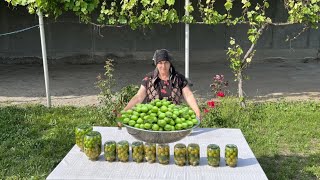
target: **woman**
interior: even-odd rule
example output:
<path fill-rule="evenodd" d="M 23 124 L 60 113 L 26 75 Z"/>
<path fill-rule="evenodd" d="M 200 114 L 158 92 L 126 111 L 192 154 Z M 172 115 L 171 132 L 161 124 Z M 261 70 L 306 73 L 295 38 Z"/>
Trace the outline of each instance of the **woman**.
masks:
<path fill-rule="evenodd" d="M 193 94 L 188 85 L 188 82 L 184 76 L 176 71 L 172 64 L 172 59 L 169 53 L 165 48 L 160 50 L 156 50 L 153 59 L 154 63 L 156 67 L 154 71 L 147 74 L 145 78 L 142 81 L 140 88 L 135 96 L 132 98 L 124 109 L 125 110 L 131 109 L 135 105 L 144 101 L 148 103 L 155 99 L 161 99 L 165 98 L 171 101 L 175 104 L 180 104 L 182 96 L 191 108 L 192 108 L 196 115 L 197 119 L 201 119 L 200 111 L 195 98 Z"/>

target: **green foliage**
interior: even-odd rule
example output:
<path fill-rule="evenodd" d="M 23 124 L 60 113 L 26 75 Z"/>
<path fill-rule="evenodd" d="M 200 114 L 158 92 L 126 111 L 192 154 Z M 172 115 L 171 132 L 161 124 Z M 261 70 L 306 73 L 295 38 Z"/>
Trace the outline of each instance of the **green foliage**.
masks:
<path fill-rule="evenodd" d="M 114 69 L 113 60 L 109 59 L 106 61 L 106 65 L 104 67 L 105 71 L 103 76 L 102 76 L 99 74 L 97 78 L 98 80 L 96 83 L 96 88 L 97 86 L 100 90 L 100 96 L 104 98 L 101 100 L 105 103 L 111 102 L 114 93 L 112 90 L 112 86 L 113 88 L 115 84 L 115 80 L 113 76 Z"/>
<path fill-rule="evenodd" d="M 76 1 L 70 0 L 65 0 L 63 6 L 64 4 L 64 10 L 67 11 L 72 11 L 78 16 L 85 16 L 93 12 L 93 10 L 97 8 L 99 4 L 99 0 L 92 0 L 88 1 L 82 0 L 74 0 Z"/>
<path fill-rule="evenodd" d="M 175 0 L 167 0 L 166 2 L 169 6 L 173 6 L 175 4 Z"/>
<path fill-rule="evenodd" d="M 241 59 L 242 61 L 241 55 L 243 54 L 243 50 L 242 50 L 241 46 L 235 43 L 235 39 L 234 39 L 231 37 L 229 42 L 231 47 L 229 47 L 227 53 L 230 63 L 230 67 L 235 75 L 236 76 L 242 69 L 242 64 Z"/>
<path fill-rule="evenodd" d="M 102 4 L 99 17 L 98 22 L 102 24 L 119 25 L 129 25 L 132 29 L 136 29 L 139 27 L 150 27 L 154 24 L 170 24 L 179 22 L 177 11 L 173 7 L 175 0 L 166 0 L 168 1 L 160 0 L 144 0 L 140 1 L 134 0 L 127 0 L 119 2 L 121 3 L 117 5 L 117 1 L 107 3 L 105 0 Z M 139 1 L 143 8 L 138 12 Z"/>
<path fill-rule="evenodd" d="M 139 23 L 141 23 L 143 27 L 147 26 L 149 27 L 154 24 L 160 24 L 164 25 L 167 24 L 178 23 L 179 21 L 178 17 L 177 12 L 173 7 L 173 6 L 172 2 L 167 3 L 168 7 L 166 9 L 166 5 L 164 0 L 153 0 L 150 4 L 145 7 L 145 9 L 141 10 L 141 12 L 139 16 Z"/>
<path fill-rule="evenodd" d="M 205 24 L 216 24 L 223 23 L 224 20 L 227 16 L 227 14 L 221 14 L 216 10 L 215 9 L 215 5 L 214 7 L 215 0 L 206 0 L 205 4 L 204 2 L 203 4 L 202 1 L 199 1 L 198 6 L 199 6 L 199 10 L 201 14 L 202 20 Z"/>
<path fill-rule="evenodd" d="M 139 89 L 140 88 L 136 85 L 129 85 L 124 87 L 119 91 L 121 92 L 116 92 L 115 97 L 115 102 L 117 102 L 118 106 L 117 105 L 118 110 L 122 110 L 128 103 L 132 98 L 135 94 L 136 95 Z"/>
<path fill-rule="evenodd" d="M 227 0 L 225 4 L 224 5 L 225 9 L 228 11 L 230 11 L 232 9 L 233 5 L 232 0 Z"/>
<path fill-rule="evenodd" d="M 286 4 L 286 6 L 288 10 L 289 17 L 288 18 L 288 22 L 293 23 L 297 23 L 310 24 L 313 28 L 317 29 L 320 18 L 320 0 L 311 0 L 307 1 L 299 0 L 288 0 Z"/>
<path fill-rule="evenodd" d="M 247 32 L 249 41 L 253 44 L 256 44 L 261 34 L 261 32 L 259 32 L 259 30 L 263 25 L 267 24 L 272 23 L 271 19 L 270 18 L 265 16 L 265 9 L 269 7 L 269 4 L 266 0 L 262 2 L 264 5 L 257 4 L 254 9 L 249 11 L 248 8 L 244 8 L 243 14 L 244 12 L 245 14 L 245 20 L 246 18 L 249 22 L 249 25 L 250 27 Z"/>
<path fill-rule="evenodd" d="M 186 6 L 185 7 L 185 11 L 187 12 L 182 18 L 182 22 L 189 24 L 194 23 L 195 21 L 194 17 L 192 15 L 193 10 L 194 12 L 194 7 L 193 7 L 191 2 Z"/>
<path fill-rule="evenodd" d="M 164 25 L 178 23 L 179 21 L 178 15 L 176 9 L 174 9 L 175 0 L 128 0 L 116 1 L 118 0 L 108 1 L 104 0 L 101 4 L 99 0 L 51 0 L 6 0 L 10 5 L 15 6 L 19 5 L 26 6 L 30 13 L 32 14 L 38 11 L 42 11 L 47 16 L 52 16 L 56 18 L 65 12 L 72 12 L 79 17 L 82 22 L 88 23 L 94 21 L 92 18 L 95 12 L 99 11 L 100 13 L 96 21 L 101 25 L 129 25 L 132 29 L 136 29 L 139 27 L 150 27 L 154 24 L 160 24 Z M 142 9 L 137 7 L 142 6 Z"/>
<path fill-rule="evenodd" d="M 42 11 L 47 16 L 57 17 L 66 12 L 70 11 L 81 18 L 80 20 L 87 23 L 93 21 L 91 18 L 98 10 L 100 13 L 96 21 L 102 25 L 128 25 L 133 29 L 140 27 L 150 27 L 154 24 L 161 24 L 165 25 L 182 22 L 187 23 L 196 23 L 192 13 L 195 9 L 191 3 L 184 8 L 190 14 L 182 16 L 180 20 L 174 7 L 176 0 L 124 0 L 120 1 L 114 0 L 108 1 L 90 0 L 4 0 L 13 6 L 26 6 L 30 13 L 32 14 L 38 11 Z M 214 24 L 225 23 L 228 25 L 234 25 L 238 23 L 246 23 L 250 25 L 250 29 L 257 29 L 258 24 L 271 23 L 271 19 L 265 16 L 265 9 L 270 6 L 267 0 L 264 0 L 261 4 L 248 0 L 241 0 L 242 6 L 242 15 L 235 17 L 231 16 L 231 11 L 235 8 L 234 4 L 234 0 L 226 0 L 224 4 L 225 13 L 219 13 L 216 9 L 215 4 L 216 0 L 199 0 L 198 9 L 201 15 L 203 24 Z M 288 10 L 289 17 L 288 20 L 289 23 L 302 23 L 310 25 L 314 28 L 318 27 L 320 9 L 319 4 L 320 0 L 311 0 L 307 1 L 301 0 L 288 0 L 283 2 Z M 249 40 L 254 44 L 257 39 L 253 30 L 251 31 Z"/>
<path fill-rule="evenodd" d="M 121 4 L 121 11 L 119 11 L 119 7 L 118 6 L 117 1 L 109 1 L 107 5 L 107 1 L 104 1 L 102 4 L 99 17 L 98 18 L 98 22 L 102 24 L 117 25 L 119 25 L 128 24 L 128 20 L 127 17 L 132 19 L 133 22 L 135 18 L 136 20 L 136 16 L 134 16 L 132 12 L 134 9 L 138 1 L 134 0 L 129 1 L 125 0 L 127 1 L 123 1 L 122 0 L 123 4 Z"/>
<path fill-rule="evenodd" d="M 47 16 L 52 16 L 57 18 L 59 16 L 64 12 L 71 11 L 81 18 L 82 21 L 87 22 L 90 20 L 90 14 L 97 8 L 99 4 L 99 0 L 89 0 L 91 1 L 83 0 L 61 0 L 63 1 L 57 0 L 6 0 L 7 2 L 13 6 L 21 5 L 22 6 L 27 6 L 27 8 L 30 14 L 37 13 L 35 12 L 41 11 Z"/>
<path fill-rule="evenodd" d="M 118 92 L 114 91 L 113 88 L 114 87 L 116 83 L 113 75 L 114 71 L 114 69 L 113 60 L 109 59 L 107 59 L 105 67 L 104 65 L 105 71 L 105 72 L 103 76 L 102 75 L 98 75 L 96 85 L 100 90 L 100 92 L 99 97 L 101 102 L 104 106 L 104 108 L 108 109 L 108 112 L 113 112 L 111 113 L 107 113 L 107 117 L 110 119 L 115 120 L 117 116 L 119 110 L 123 109 L 126 105 L 131 99 L 138 91 L 139 87 L 136 85 L 129 85 L 125 87 L 124 87 Z"/>
<path fill-rule="evenodd" d="M 221 98 L 219 102 L 215 102 L 215 104 L 214 108 L 207 107 L 207 104 L 202 104 L 201 103 L 200 108 L 204 109 L 205 108 L 209 109 L 209 112 L 204 115 L 201 123 L 201 127 L 222 127 L 226 128 L 228 127 L 232 127 L 236 125 L 239 127 L 237 128 L 244 128 L 241 126 L 245 126 L 250 123 L 245 121 L 250 121 L 242 111 L 248 111 L 247 109 L 243 109 L 242 107 L 238 105 L 237 100 L 237 99 L 231 97 L 224 97 L 226 98 Z M 228 109 L 225 108 L 228 107 Z"/>

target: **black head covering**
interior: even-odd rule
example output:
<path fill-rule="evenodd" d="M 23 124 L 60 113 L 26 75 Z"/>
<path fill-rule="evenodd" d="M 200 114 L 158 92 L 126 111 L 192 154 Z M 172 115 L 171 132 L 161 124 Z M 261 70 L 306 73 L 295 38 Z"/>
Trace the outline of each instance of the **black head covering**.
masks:
<path fill-rule="evenodd" d="M 161 61 L 169 61 L 171 64 L 172 58 L 170 55 L 168 50 L 164 49 L 159 49 L 161 50 L 156 50 L 155 52 L 152 60 L 153 60 L 155 65 L 156 65 Z"/>
<path fill-rule="evenodd" d="M 172 63 L 172 61 L 173 59 L 168 50 L 164 49 L 158 49 L 160 50 L 156 50 L 153 57 L 154 65 L 156 65 L 161 61 L 169 61 L 171 66 L 170 67 L 170 79 L 172 79 L 175 75 L 177 73 Z M 159 72 L 157 68 L 155 68 L 155 70 L 153 72 L 153 76 L 152 83 L 154 84 L 155 82 L 158 78 L 158 74 Z"/>

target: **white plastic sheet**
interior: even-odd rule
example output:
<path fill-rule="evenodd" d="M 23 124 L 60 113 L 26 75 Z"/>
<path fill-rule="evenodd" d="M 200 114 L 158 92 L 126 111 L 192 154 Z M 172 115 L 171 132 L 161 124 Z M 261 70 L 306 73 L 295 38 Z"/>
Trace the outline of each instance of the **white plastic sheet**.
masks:
<path fill-rule="evenodd" d="M 210 180 L 217 179 L 240 179 L 247 180 L 252 179 L 256 180 L 261 179 L 267 179 L 265 174 L 254 155 L 247 143 L 240 129 L 223 129 L 201 128 L 197 128 L 188 136 L 180 141 L 174 143 L 170 143 L 170 152 L 171 156 L 169 165 L 162 165 L 157 162 L 157 163 L 150 164 L 146 162 L 140 163 L 133 162 L 130 153 L 130 159 L 128 163 L 116 162 L 111 163 L 104 160 L 103 153 L 102 151 L 98 161 L 90 161 L 82 151 L 76 146 L 76 144 L 46 179 L 152 179 L 154 180 L 159 179 L 190 180 L 202 180 L 206 179 Z M 176 143 L 183 143 L 187 145 L 190 143 L 198 143 L 200 146 L 200 166 L 185 166 L 181 167 L 174 164 L 173 153 L 173 148 Z M 115 127 L 94 127 L 94 130 L 99 131 L 102 135 L 102 144 L 108 140 L 114 140 L 117 142 L 121 140 L 127 140 L 131 143 L 137 140 L 127 133 L 125 128 L 119 130 Z M 221 154 L 220 167 L 212 167 L 207 164 L 206 153 L 206 149 L 207 145 L 212 143 L 219 145 L 221 150 Z M 226 144 L 234 144 L 238 146 L 239 156 L 237 167 L 232 168 L 225 165 L 224 150 Z"/>

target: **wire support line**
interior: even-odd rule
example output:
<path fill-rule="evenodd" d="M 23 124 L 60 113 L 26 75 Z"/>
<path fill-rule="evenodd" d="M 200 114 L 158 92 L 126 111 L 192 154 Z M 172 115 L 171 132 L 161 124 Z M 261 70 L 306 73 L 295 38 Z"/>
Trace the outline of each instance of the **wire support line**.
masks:
<path fill-rule="evenodd" d="M 2 34 L 0 34 L 0 38 L 2 36 L 10 35 L 23 32 L 31 29 L 37 27 L 39 27 L 39 25 L 36 25 L 26 28 L 15 31 Z"/>

